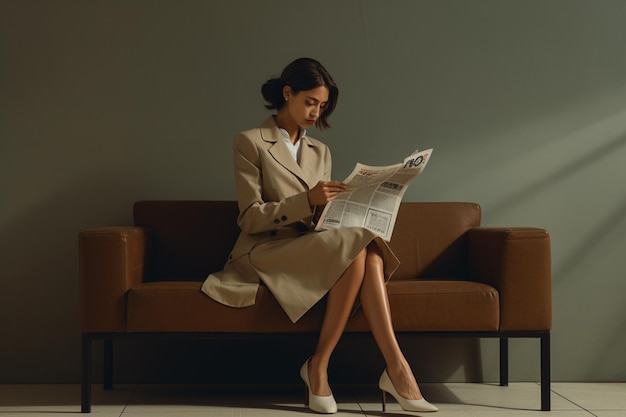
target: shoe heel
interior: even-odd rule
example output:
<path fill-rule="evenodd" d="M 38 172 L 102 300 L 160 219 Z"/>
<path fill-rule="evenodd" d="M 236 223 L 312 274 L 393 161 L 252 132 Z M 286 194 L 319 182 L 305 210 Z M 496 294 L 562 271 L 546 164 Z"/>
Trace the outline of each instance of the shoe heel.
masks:
<path fill-rule="evenodd" d="M 306 384 L 305 383 L 304 390 L 304 406 L 307 407 L 308 407 L 309 403 L 309 390 Z"/>
<path fill-rule="evenodd" d="M 385 412 L 386 410 L 386 392 L 383 390 L 381 390 L 382 400 L 382 411 Z"/>

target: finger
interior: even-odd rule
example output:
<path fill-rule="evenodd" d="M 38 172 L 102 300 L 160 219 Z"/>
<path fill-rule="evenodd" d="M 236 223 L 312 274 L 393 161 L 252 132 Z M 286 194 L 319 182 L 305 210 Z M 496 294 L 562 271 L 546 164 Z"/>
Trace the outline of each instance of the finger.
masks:
<path fill-rule="evenodd" d="M 340 181 L 331 181 L 326 184 L 328 184 L 332 186 L 342 188 L 346 188 L 348 185 Z"/>
<path fill-rule="evenodd" d="M 348 187 L 346 183 L 334 181 L 332 182 L 328 182 L 326 185 L 328 190 L 329 189 L 341 191 L 345 190 Z"/>

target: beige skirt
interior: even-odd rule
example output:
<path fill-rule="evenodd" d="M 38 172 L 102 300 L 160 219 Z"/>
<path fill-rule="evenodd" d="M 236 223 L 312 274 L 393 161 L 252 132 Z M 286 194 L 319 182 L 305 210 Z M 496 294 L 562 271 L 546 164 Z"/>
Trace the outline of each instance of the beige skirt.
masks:
<path fill-rule="evenodd" d="M 383 257 L 385 279 L 388 280 L 395 271 L 400 263 L 385 241 L 372 232 L 363 228 L 353 227 L 313 232 L 309 232 L 295 236 L 289 235 L 258 244 L 254 247 L 249 256 L 250 266 L 276 298 L 292 322 L 296 322 L 328 292 L 359 253 L 373 241 L 379 246 Z"/>

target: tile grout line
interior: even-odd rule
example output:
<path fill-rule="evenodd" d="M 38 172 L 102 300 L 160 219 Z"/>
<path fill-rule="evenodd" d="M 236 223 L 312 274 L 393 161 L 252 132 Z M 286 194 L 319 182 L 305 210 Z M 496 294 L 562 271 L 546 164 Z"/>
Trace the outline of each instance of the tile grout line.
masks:
<path fill-rule="evenodd" d="M 359 409 L 364 417 L 367 417 L 367 413 L 362 407 L 362 406 L 358 400 L 356 395 L 355 394 L 354 388 L 353 386 L 350 390 L 350 393 L 352 398 L 354 402 L 358 405 Z"/>
<path fill-rule="evenodd" d="M 557 392 L 553 389 L 549 390 L 556 395 L 557 395 L 567 401 L 576 406 L 595 417 L 599 417 L 591 411 L 573 401 L 561 394 Z"/>
<path fill-rule="evenodd" d="M 357 397 L 355 393 L 355 390 L 353 386 L 350 390 L 350 395 L 351 395 L 354 402 L 359 406 L 359 411 L 360 409 L 364 417 L 368 417 L 368 415 L 369 415 L 367 411 L 363 409 L 363 407 Z"/>
<path fill-rule="evenodd" d="M 138 389 L 139 384 L 135 384 L 135 385 L 122 410 L 119 416 L 117 417 L 122 417 L 130 403 L 132 399 L 136 393 Z"/>

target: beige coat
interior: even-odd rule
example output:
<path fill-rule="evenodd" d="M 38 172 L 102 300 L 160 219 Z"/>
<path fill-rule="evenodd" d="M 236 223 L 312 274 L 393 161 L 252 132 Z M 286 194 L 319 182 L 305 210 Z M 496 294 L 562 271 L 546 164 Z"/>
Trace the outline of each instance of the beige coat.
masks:
<path fill-rule="evenodd" d="M 300 167 L 290 153 L 273 118 L 269 117 L 259 128 L 242 132 L 234 139 L 234 163 L 239 211 L 238 223 L 242 231 L 223 270 L 209 275 L 201 290 L 218 302 L 234 307 L 246 307 L 254 304 L 260 280 L 264 282 L 294 323 L 325 295 L 361 250 L 375 239 L 383 253 L 387 279 L 400 264 L 387 245 L 373 233 L 363 228 L 351 228 L 314 232 L 310 227 L 314 209 L 308 202 L 307 191 L 321 180 L 329 180 L 331 173 L 331 158 L 329 150 L 325 144 L 307 136 L 301 138 Z"/>

